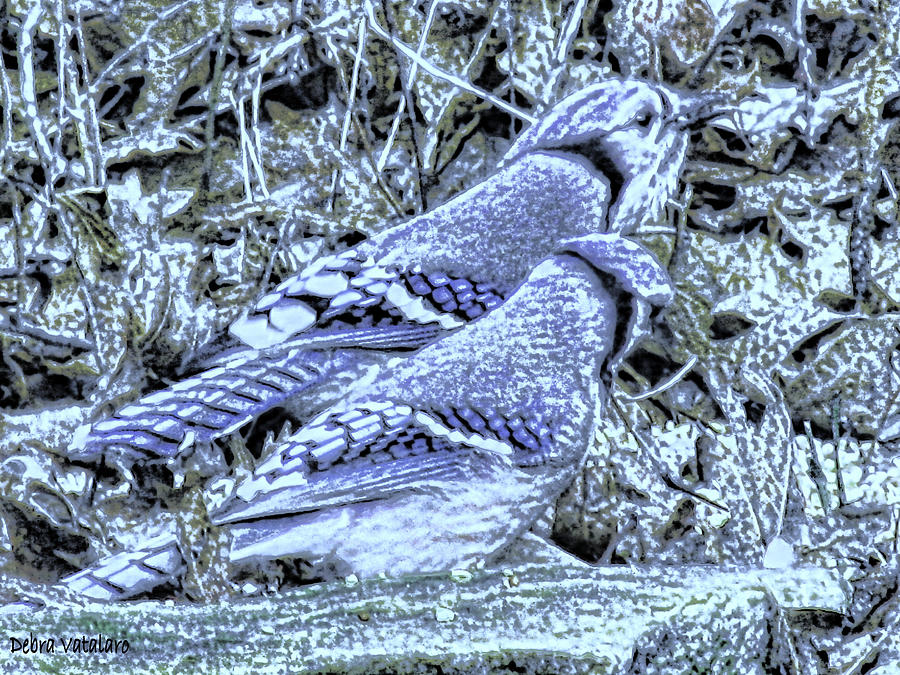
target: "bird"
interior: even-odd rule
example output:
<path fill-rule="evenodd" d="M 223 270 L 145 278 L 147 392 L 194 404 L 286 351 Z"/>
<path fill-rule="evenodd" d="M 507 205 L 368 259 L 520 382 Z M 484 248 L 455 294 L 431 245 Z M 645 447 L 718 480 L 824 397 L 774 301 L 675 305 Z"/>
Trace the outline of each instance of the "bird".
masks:
<path fill-rule="evenodd" d="M 636 242 L 613 232 L 583 236 L 562 244 L 556 254 L 538 263 L 521 286 L 497 309 L 414 354 L 395 357 L 368 380 L 356 383 L 345 396 L 274 447 L 250 474 L 222 488 L 222 481 L 210 482 L 210 521 L 228 530 L 231 540 L 229 562 L 239 566 L 274 559 L 301 559 L 313 567 L 370 576 L 386 571 L 396 575 L 454 569 L 492 558 L 525 532 L 572 480 L 592 441 L 595 421 L 605 405 L 608 392 L 603 374 L 647 332 L 630 321 L 631 307 L 648 304 L 665 306 L 674 296 L 669 277 L 652 253 Z M 185 565 L 175 538 L 162 536 L 135 550 L 119 553 L 63 580 L 66 588 L 94 599 L 121 600 L 171 580 Z"/>
<path fill-rule="evenodd" d="M 538 263 L 564 241 L 580 235 L 610 231 L 628 233 L 641 216 L 661 207 L 675 188 L 688 141 L 687 128 L 717 110 L 671 88 L 634 79 L 613 79 L 594 84 L 563 99 L 513 143 L 494 175 L 434 209 L 388 229 L 348 249 L 320 257 L 270 291 L 230 327 L 230 333 L 245 346 L 225 353 L 212 367 L 167 388 L 144 395 L 109 418 L 79 428 L 67 453 L 71 460 L 105 462 L 127 473 L 135 461 L 171 460 L 198 445 L 229 435 L 272 408 L 282 407 L 301 422 L 328 405 L 347 386 L 400 352 L 416 350 L 449 334 L 500 305 Z"/>

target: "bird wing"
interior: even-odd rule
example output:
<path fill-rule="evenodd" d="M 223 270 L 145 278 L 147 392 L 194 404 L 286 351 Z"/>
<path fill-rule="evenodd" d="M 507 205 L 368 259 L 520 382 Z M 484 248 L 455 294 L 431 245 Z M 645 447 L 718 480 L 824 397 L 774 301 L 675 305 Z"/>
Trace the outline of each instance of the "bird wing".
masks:
<path fill-rule="evenodd" d="M 339 348 L 413 350 L 435 340 L 443 333 L 481 315 L 502 303 L 502 295 L 491 288 L 464 279 L 435 274 L 427 275 L 406 270 L 399 272 L 361 260 L 355 251 L 326 258 L 261 299 L 253 313 L 233 326 L 231 331 L 255 346 L 276 345 L 263 351 L 246 350 L 225 359 L 211 369 L 143 397 L 78 435 L 69 450 L 70 458 L 90 462 L 109 452 L 121 466 L 145 457 L 171 457 L 195 441 L 209 441 L 226 436 L 264 412 L 317 385 L 353 361 L 352 355 L 328 352 Z M 312 321 L 309 331 L 302 328 Z"/>
<path fill-rule="evenodd" d="M 424 325 L 436 325 L 446 330 L 457 328 L 498 306 L 544 256 L 554 252 L 560 240 L 604 229 L 610 193 L 609 179 L 596 173 L 585 158 L 567 153 L 537 153 L 524 157 L 443 204 L 404 223 L 388 229 L 350 249 L 320 258 L 261 298 L 253 310 L 231 325 L 231 334 L 254 348 L 264 348 L 283 343 L 294 335 L 326 339 L 332 333 L 352 329 L 375 346 L 387 334 L 396 334 L 409 341 L 410 331 Z"/>
<path fill-rule="evenodd" d="M 122 600 L 152 589 L 175 578 L 186 567 L 175 537 L 167 534 L 159 536 L 144 542 L 140 550 L 122 552 L 105 558 L 96 564 L 61 580 L 62 584 L 71 590 L 87 597 L 102 600 Z"/>
<path fill-rule="evenodd" d="M 440 274 L 424 274 L 413 266 L 404 268 L 394 265 L 382 265 L 355 248 L 318 260 L 300 273 L 286 280 L 260 299 L 254 309 L 231 326 L 230 332 L 250 346 L 261 348 L 283 343 L 299 333 L 307 340 L 338 340 L 345 346 L 379 348 L 403 346 L 419 347 L 433 339 L 433 334 L 422 333 L 422 326 L 438 327 L 444 330 L 454 329 L 494 308 L 503 301 L 504 293 L 493 286 Z"/>
<path fill-rule="evenodd" d="M 282 403 L 286 399 L 312 387 L 342 365 L 341 356 L 326 351 L 292 349 L 264 355 L 253 350 L 237 355 L 231 361 L 143 397 L 119 410 L 113 416 L 86 429 L 86 435 L 78 433 L 69 451 L 69 458 L 84 461 L 94 461 L 105 454 L 115 455 L 120 465 L 147 457 L 172 457 L 185 447 L 199 441 L 210 441 L 230 434 L 263 412 Z"/>
<path fill-rule="evenodd" d="M 220 524 L 318 510 L 326 507 L 385 498 L 400 491 L 422 489 L 456 480 L 470 479 L 492 467 L 532 466 L 549 456 L 552 439 L 550 428 L 539 420 L 464 407 L 424 410 L 393 401 L 379 400 L 357 404 L 346 410 L 323 413 L 284 442 L 258 466 L 252 477 L 239 484 L 223 505 L 212 514 L 213 522 Z"/>

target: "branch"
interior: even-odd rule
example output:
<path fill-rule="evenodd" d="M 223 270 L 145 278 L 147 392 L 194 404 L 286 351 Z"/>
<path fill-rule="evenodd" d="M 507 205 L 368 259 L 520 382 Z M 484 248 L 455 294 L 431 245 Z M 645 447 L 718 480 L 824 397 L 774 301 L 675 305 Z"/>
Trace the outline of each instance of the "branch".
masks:
<path fill-rule="evenodd" d="M 836 573 L 820 569 L 719 571 L 704 567 L 638 569 L 623 567 L 529 566 L 512 571 L 495 569 L 347 583 L 316 584 L 269 597 L 225 601 L 209 605 L 148 602 L 115 605 L 65 606 L 37 611 L 0 614 L 0 633 L 7 638 L 0 661 L 23 668 L 56 668 L 71 672 L 96 672 L 98 662 L 122 670 L 154 668 L 160 672 L 320 672 L 365 673 L 501 671 L 512 663 L 528 672 L 617 672 L 643 658 L 652 659 L 654 667 L 666 672 L 705 672 L 728 661 L 738 673 L 755 671 L 773 657 L 771 633 L 777 632 L 773 606 L 840 611 L 847 605 Z M 61 639 L 95 637 L 98 631 L 105 638 L 129 640 L 127 654 L 64 654 Z M 54 654 L 9 653 L 9 638 L 28 639 L 30 634 L 39 639 L 55 638 Z"/>

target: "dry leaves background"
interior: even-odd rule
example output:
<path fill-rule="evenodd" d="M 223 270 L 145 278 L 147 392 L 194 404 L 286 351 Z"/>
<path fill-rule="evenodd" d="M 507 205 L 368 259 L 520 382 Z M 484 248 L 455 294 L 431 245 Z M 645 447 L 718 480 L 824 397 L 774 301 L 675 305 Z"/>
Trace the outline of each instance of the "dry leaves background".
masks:
<path fill-rule="evenodd" d="M 583 474 L 556 506 L 555 539 L 590 562 L 753 564 L 789 549 L 797 562 L 838 569 L 854 591 L 850 616 L 791 619 L 793 661 L 831 672 L 900 668 L 900 647 L 884 639 L 898 629 L 898 529 L 900 525 L 900 287 L 897 185 L 900 181 L 900 6 L 885 2 L 674 0 L 315 1 L 6 1 L 0 8 L 0 373 L 0 558 L 9 600 L 137 539 L 149 522 L 172 521 L 196 561 L 180 594 L 202 601 L 231 591 L 227 572 L 213 555 L 220 542 L 205 528 L 197 478 L 157 468 L 135 478 L 156 488 L 155 498 L 137 497 L 113 470 L 69 464 L 65 451 L 76 426 L 177 378 L 215 350 L 215 341 L 246 304 L 317 254 L 439 203 L 488 174 L 519 131 L 561 97 L 606 76 L 637 76 L 725 96 L 734 103 L 733 132 L 709 128 L 694 135 L 679 194 L 662 220 L 648 216 L 637 234 L 667 262 L 679 293 L 658 337 L 630 360 Z M 627 397 L 653 388 L 694 357 L 698 362 L 674 387 L 640 402 Z M 234 462 L 253 461 L 234 439 Z"/>

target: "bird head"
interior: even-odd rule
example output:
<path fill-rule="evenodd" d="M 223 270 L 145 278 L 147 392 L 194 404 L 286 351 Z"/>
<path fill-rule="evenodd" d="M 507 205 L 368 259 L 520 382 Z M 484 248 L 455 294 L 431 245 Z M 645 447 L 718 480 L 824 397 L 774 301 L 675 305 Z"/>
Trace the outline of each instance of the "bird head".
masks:
<path fill-rule="evenodd" d="M 617 300 L 617 319 L 615 342 L 609 353 L 600 376 L 604 381 L 608 381 L 638 343 L 650 333 L 650 320 L 653 307 L 664 307 L 673 301 L 674 292 L 669 275 L 653 254 L 640 244 L 615 233 L 604 233 L 584 236 L 562 243 L 561 252 L 574 254 L 588 262 L 605 281 L 605 285 Z"/>
<path fill-rule="evenodd" d="M 654 216 L 674 192 L 687 148 L 690 127 L 719 115 L 724 102 L 720 96 L 694 96 L 665 86 L 632 79 L 604 81 L 581 90 L 560 101 L 538 122 L 521 135 L 506 154 L 504 161 L 511 162 L 529 152 L 560 152 L 584 156 L 609 183 L 611 193 L 608 230 L 630 232 L 647 215 Z"/>

